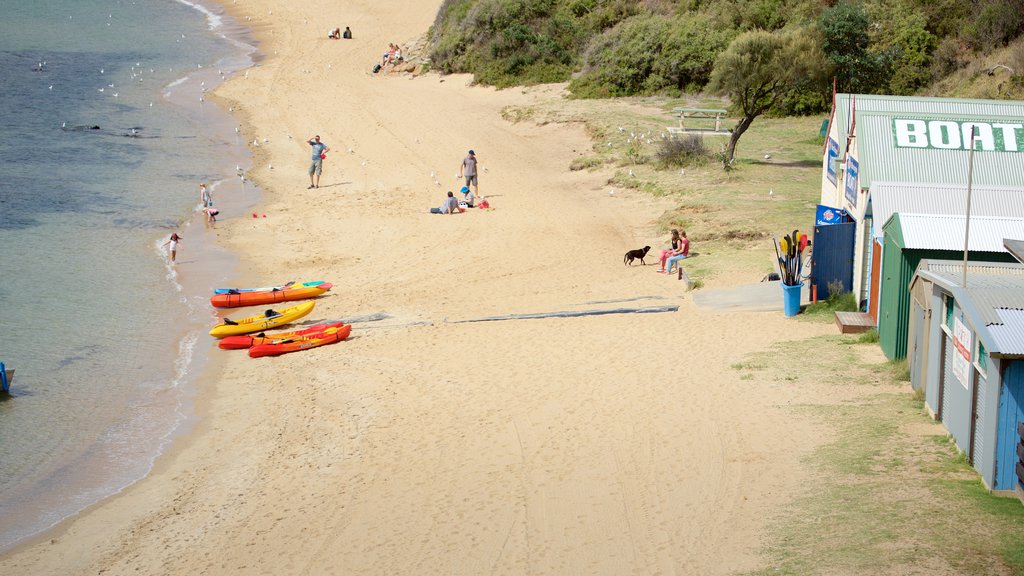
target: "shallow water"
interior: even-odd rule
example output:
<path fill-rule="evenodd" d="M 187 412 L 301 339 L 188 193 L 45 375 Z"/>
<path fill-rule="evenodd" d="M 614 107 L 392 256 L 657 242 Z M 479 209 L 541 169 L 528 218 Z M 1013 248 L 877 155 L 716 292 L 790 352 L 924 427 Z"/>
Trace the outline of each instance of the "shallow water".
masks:
<path fill-rule="evenodd" d="M 212 231 L 197 212 L 199 181 L 210 182 L 222 219 L 240 216 L 258 197 L 258 191 L 237 176 L 235 166 L 248 167 L 248 154 L 228 114 L 205 101 L 203 93 L 233 71 L 251 65 L 252 49 L 242 29 L 212 9 L 181 1 L 46 0 L 5 4 L 0 30 L 0 257 L 0 360 L 17 370 L 12 397 L 0 402 L 0 551 L 117 491 L 146 474 L 159 453 L 190 418 L 195 379 L 206 363 L 212 342 L 205 334 L 212 321 L 208 290 L 233 275 L 234 259 L 212 243 Z M 161 245 L 173 230 L 183 236 L 176 264 L 171 265 Z"/>

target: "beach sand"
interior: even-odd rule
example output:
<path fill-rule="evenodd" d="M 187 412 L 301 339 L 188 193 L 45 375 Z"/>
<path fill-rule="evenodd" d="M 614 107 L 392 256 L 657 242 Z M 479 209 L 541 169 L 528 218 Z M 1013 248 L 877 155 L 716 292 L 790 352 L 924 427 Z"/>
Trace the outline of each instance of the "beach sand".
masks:
<path fill-rule="evenodd" d="M 261 285 L 290 280 L 326 279 L 336 285 L 308 319 L 356 318 L 383 311 L 385 320 L 357 323 L 347 343 L 260 361 L 226 351 L 222 367 L 202 384 L 196 430 L 177 442 L 148 478 L 0 559 L 0 573 L 9 574 L 568 574 L 724 574 L 759 568 L 767 523 L 809 482 L 800 460 L 828 437 L 828 430 L 785 411 L 798 392 L 782 386 L 747 387 L 732 365 L 775 344 L 833 331 L 831 325 L 795 322 L 776 312 L 714 314 L 695 307 L 682 282 L 654 273 L 655 267 L 623 267 L 620 256 L 628 249 L 664 241 L 654 221 L 671 203 L 634 192 L 608 196 L 605 173 L 567 170 L 592 144 L 581 125 L 505 121 L 502 109 L 558 99 L 563 86 L 502 90 L 472 86 L 470 77 L 368 73 L 389 41 L 409 45 L 432 24 L 440 3 L 310 2 L 254 0 L 228 7 L 260 37 L 264 61 L 216 90 L 245 124 L 246 136 L 259 141 L 251 174 L 265 194 L 258 216 L 222 214 L 217 236 L 243 257 L 243 279 Z M 427 213 L 455 186 L 457 166 L 472 147 L 481 165 L 480 191 L 495 209 L 440 216 Z M 458 323 L 496 315 L 678 304 L 678 312 Z M 308 190 L 309 138 L 318 133 L 330 147 L 320 189 Z M 356 35 L 352 41 L 326 40 L 327 29 L 348 25 Z"/>

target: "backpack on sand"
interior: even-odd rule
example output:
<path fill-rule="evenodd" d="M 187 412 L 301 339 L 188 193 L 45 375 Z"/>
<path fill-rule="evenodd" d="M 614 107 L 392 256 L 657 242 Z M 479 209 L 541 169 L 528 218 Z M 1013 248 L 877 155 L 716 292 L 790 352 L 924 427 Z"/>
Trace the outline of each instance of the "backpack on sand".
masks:
<path fill-rule="evenodd" d="M 375 74 L 379 72 L 382 66 L 378 63 L 373 67 L 372 72 Z"/>

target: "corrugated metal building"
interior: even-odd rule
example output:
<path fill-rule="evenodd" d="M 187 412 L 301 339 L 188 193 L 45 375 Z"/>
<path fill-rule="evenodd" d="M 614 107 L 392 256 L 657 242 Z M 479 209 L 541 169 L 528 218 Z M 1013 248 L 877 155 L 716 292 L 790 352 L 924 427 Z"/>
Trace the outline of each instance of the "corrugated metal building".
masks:
<path fill-rule="evenodd" d="M 1018 194 L 1024 184 L 1024 102 L 1008 101 L 836 94 L 822 159 L 821 204 L 845 212 L 856 222 L 850 283 L 859 301 L 869 300 L 871 271 L 879 264 L 881 244 L 870 241 L 885 221 L 874 212 L 874 186 L 881 183 L 903 183 L 892 186 L 925 185 L 918 193 L 932 196 L 933 214 L 943 205 L 946 214 L 963 214 L 963 204 L 946 194 L 955 194 L 954 189 L 966 187 L 971 134 L 974 127 L 973 186 L 999 190 L 995 193 Z M 827 259 L 829 255 L 814 253 L 815 261 Z M 849 248 L 838 257 L 848 259 Z"/>
<path fill-rule="evenodd" d="M 961 216 L 893 213 L 884 226 L 884 244 L 881 261 L 880 300 L 877 326 L 881 348 L 889 359 L 906 358 L 910 317 L 910 295 L 908 288 L 919 263 L 925 259 L 947 260 L 962 259 L 965 230 L 965 218 Z M 1016 262 L 1003 245 L 1003 239 L 1009 237 L 1024 237 L 1024 218 L 971 217 L 968 250 L 969 261 Z"/>
<path fill-rule="evenodd" d="M 969 263 L 965 285 L 962 261 L 923 260 L 920 264 L 910 286 L 912 297 L 911 305 L 910 358 L 912 385 L 917 389 L 924 388 L 926 405 L 935 418 L 942 422 L 990 490 L 1011 491 L 1024 489 L 1024 475 L 1019 464 L 1018 450 L 1022 450 L 1017 428 L 1024 420 L 1024 264 Z"/>

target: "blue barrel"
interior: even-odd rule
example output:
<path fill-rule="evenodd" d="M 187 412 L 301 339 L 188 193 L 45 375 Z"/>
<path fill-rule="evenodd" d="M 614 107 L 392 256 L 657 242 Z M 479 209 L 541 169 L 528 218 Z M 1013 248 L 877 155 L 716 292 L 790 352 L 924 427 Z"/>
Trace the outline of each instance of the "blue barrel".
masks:
<path fill-rule="evenodd" d="M 784 313 L 786 317 L 791 317 L 796 315 L 800 312 L 801 292 L 803 287 L 803 283 L 796 285 L 790 285 L 782 284 L 784 305 Z"/>

